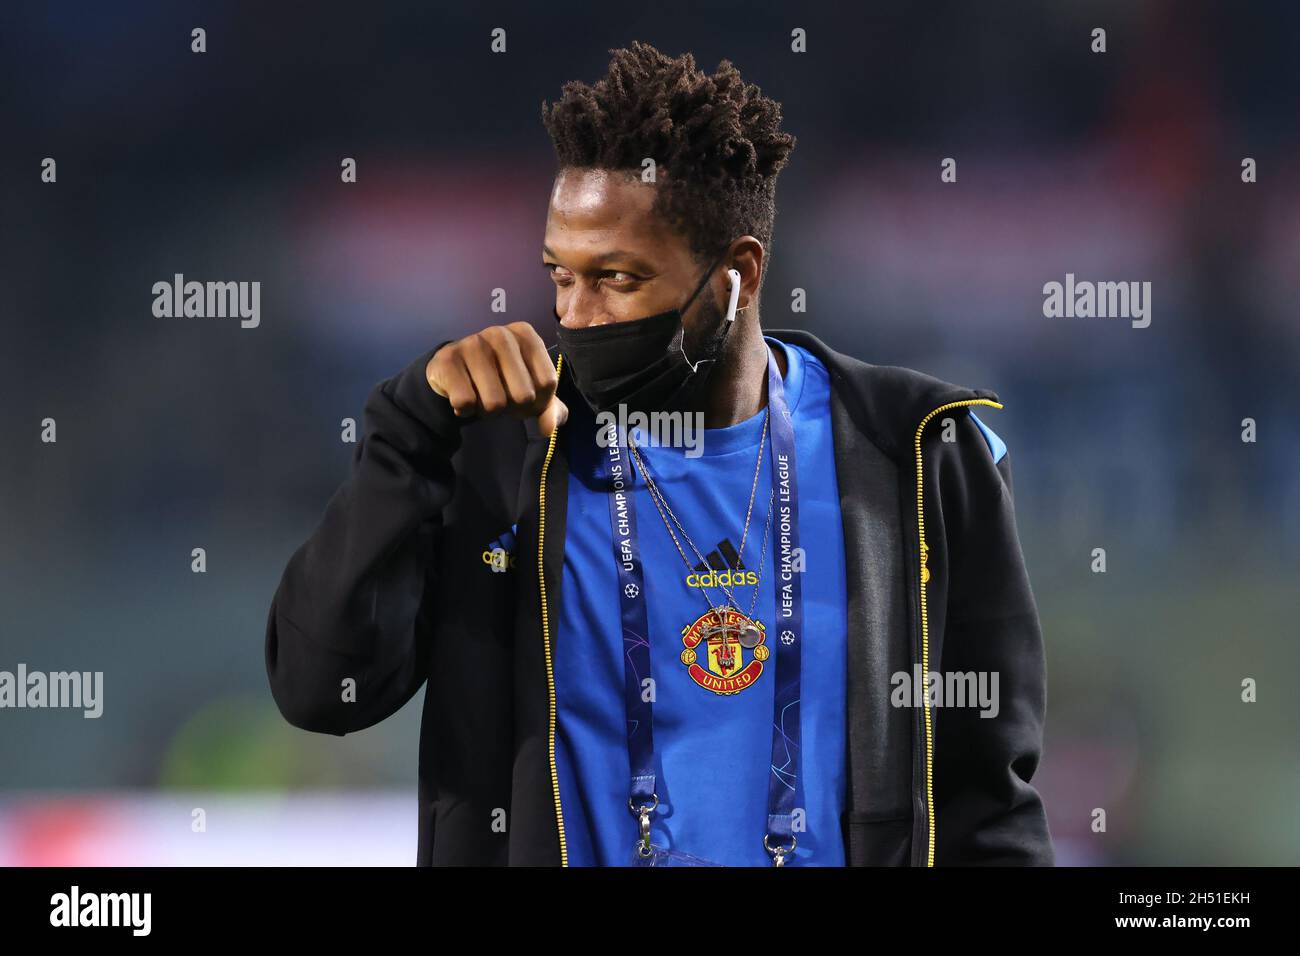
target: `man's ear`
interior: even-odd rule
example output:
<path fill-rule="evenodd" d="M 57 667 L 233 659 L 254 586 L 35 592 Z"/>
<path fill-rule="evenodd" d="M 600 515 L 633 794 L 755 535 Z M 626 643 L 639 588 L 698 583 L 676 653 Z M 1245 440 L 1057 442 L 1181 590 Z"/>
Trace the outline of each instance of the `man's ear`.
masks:
<path fill-rule="evenodd" d="M 754 307 L 759 294 L 765 257 L 765 250 L 761 242 L 753 236 L 747 235 L 737 239 L 732 245 L 728 268 L 735 268 L 741 277 L 741 289 L 737 309 L 739 315 L 742 308 L 747 310 L 744 314 L 751 315 L 758 311 Z M 724 311 L 728 300 L 724 297 L 723 304 Z M 724 278 L 724 287 L 728 286 Z"/>

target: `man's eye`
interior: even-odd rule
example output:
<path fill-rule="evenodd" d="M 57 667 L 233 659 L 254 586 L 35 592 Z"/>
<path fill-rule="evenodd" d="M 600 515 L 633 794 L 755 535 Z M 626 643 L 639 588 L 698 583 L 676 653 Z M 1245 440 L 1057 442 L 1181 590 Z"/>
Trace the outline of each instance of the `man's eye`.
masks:
<path fill-rule="evenodd" d="M 567 270 L 555 263 L 542 263 L 553 278 L 558 280 L 571 278 L 571 274 Z"/>

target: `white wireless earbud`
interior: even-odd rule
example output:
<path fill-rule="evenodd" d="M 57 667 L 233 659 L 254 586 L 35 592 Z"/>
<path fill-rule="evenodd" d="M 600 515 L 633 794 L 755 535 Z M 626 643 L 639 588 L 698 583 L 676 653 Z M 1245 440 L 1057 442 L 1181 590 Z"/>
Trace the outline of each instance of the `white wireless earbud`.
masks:
<path fill-rule="evenodd" d="M 728 309 L 726 315 L 726 321 L 733 322 L 735 318 L 741 285 L 741 277 L 738 271 L 733 268 L 726 271 L 730 282 L 730 297 Z"/>

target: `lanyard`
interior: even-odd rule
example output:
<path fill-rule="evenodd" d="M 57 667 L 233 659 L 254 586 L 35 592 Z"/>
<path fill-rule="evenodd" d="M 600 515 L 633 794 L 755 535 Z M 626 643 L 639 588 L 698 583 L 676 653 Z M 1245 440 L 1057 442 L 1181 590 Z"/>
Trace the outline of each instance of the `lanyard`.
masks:
<path fill-rule="evenodd" d="M 793 816 L 801 766 L 800 692 L 802 615 L 801 575 L 794 568 L 799 546 L 798 504 L 794 434 L 781 376 L 772 353 L 768 353 L 768 394 L 777 552 L 772 576 L 777 619 L 771 652 L 776 655 L 771 770 L 769 781 L 767 830 L 763 842 L 775 865 L 781 866 L 796 847 Z M 629 807 L 640 825 L 639 856 L 651 857 L 650 816 L 658 806 L 653 731 L 653 696 L 647 607 L 636 514 L 631 491 L 631 461 L 613 422 L 606 431 L 605 478 L 619 588 L 624 657 L 627 740 L 631 772 Z"/>

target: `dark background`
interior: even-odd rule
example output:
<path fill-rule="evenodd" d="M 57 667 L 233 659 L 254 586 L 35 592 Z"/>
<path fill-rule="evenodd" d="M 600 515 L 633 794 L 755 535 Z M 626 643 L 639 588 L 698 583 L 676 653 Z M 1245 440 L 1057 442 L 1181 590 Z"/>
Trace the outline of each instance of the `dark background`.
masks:
<path fill-rule="evenodd" d="M 266 614 L 284 562 L 311 531 L 351 461 L 339 422 L 359 415 L 369 388 L 442 339 L 524 317 L 552 341 L 552 290 L 538 262 L 554 156 L 538 115 L 566 81 L 603 75 L 608 49 L 640 39 L 713 70 L 723 57 L 780 102 L 798 144 L 783 175 L 762 319 L 768 327 L 806 327 L 841 351 L 997 391 L 1007 408 L 982 416 L 1010 445 L 1021 534 L 1044 626 L 1050 680 L 1045 758 L 1038 773 L 1061 863 L 1293 863 L 1300 859 L 1298 648 L 1300 284 L 1300 6 L 1294 3 L 1080 2 L 793 4 L 769 11 L 749 3 L 509 4 L 6 3 L 0 13 L 0 438 L 0 670 L 103 670 L 106 712 L 96 721 L 69 711 L 0 711 L 0 862 L 413 861 L 418 700 L 381 726 L 343 739 L 307 735 L 284 724 L 270 697 L 261 654 Z M 189 279 L 261 281 L 261 327 L 241 330 L 237 319 L 155 319 L 151 286 L 180 272 Z M 1153 321 L 1044 318 L 1042 285 L 1070 272 L 1081 279 L 1152 282 Z M 220 840 L 192 837 L 193 806 L 220 807 Z M 808 313 L 789 313 L 792 288 L 807 289 Z M 340 183 L 342 158 L 358 160 L 358 183 Z M 508 315 L 489 311 L 493 288 L 507 290 Z M 940 183 L 942 158 L 958 160 L 958 182 Z M 190 572 L 192 548 L 207 549 L 208 573 Z M 40 442 L 43 418 L 57 419 L 58 444 Z M 191 28 L 207 29 L 207 53 L 191 53 Z M 1090 52 L 1092 28 L 1106 28 L 1108 53 Z M 57 159 L 58 183 L 40 182 L 43 158 Z M 808 31 L 808 53 L 790 52 L 794 27 Z M 1240 181 L 1245 156 L 1258 161 L 1259 182 Z M 1240 441 L 1244 417 L 1258 421 L 1258 443 Z M 489 51 L 494 27 L 507 30 L 507 53 Z M 1258 703 L 1239 700 L 1246 677 L 1258 681 Z M 1107 574 L 1089 570 L 1096 547 L 1107 549 Z M 1091 832 L 1093 808 L 1107 810 L 1107 832 Z"/>

